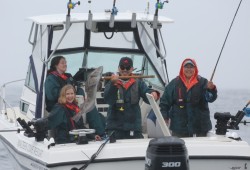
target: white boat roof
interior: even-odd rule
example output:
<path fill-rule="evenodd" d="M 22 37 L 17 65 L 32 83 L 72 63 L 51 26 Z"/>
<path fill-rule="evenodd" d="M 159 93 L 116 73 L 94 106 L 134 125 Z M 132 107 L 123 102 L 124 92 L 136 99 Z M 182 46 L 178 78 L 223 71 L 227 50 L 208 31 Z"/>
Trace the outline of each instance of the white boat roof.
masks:
<path fill-rule="evenodd" d="M 35 23 L 41 25 L 51 25 L 64 24 L 66 20 L 66 14 L 53 14 L 51 15 L 44 15 L 31 17 L 27 18 L 31 20 Z M 73 23 L 77 23 L 84 22 L 88 21 L 88 13 L 71 13 L 71 22 Z M 109 21 L 111 13 L 110 12 L 104 13 L 105 12 L 101 13 L 93 13 L 93 17 L 92 21 L 100 21 L 98 22 L 105 21 Z M 115 21 L 124 22 L 131 21 L 132 19 L 132 12 L 126 12 L 124 13 L 119 13 L 116 15 L 115 16 Z M 145 21 L 148 22 L 152 22 L 154 19 L 154 15 L 150 14 L 140 13 L 136 13 L 136 20 L 137 22 L 141 22 Z M 168 18 L 164 16 L 158 16 L 158 22 L 163 23 L 170 23 L 174 22 L 173 20 Z"/>

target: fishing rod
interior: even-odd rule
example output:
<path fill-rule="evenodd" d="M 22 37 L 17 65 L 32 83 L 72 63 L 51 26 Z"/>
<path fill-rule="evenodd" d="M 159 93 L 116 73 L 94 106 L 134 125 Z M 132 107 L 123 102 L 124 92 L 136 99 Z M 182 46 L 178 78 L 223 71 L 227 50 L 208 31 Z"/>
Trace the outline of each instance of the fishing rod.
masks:
<path fill-rule="evenodd" d="M 238 125 L 239 123 L 243 123 L 245 126 L 248 122 L 249 124 L 250 122 L 244 121 L 246 120 L 242 121 L 243 118 L 246 114 L 245 109 L 249 106 L 250 102 L 249 100 L 242 110 L 238 111 L 236 115 L 231 117 L 232 121 L 231 120 L 230 124 L 232 128 L 233 129 L 237 129 L 237 130 L 239 129 Z"/>
<path fill-rule="evenodd" d="M 79 1 L 75 3 L 70 0 L 69 1 L 67 5 L 68 11 L 67 15 L 70 16 L 71 9 L 75 9 L 73 8 L 77 5 L 80 5 L 80 1 Z"/>
<path fill-rule="evenodd" d="M 163 2 L 162 2 L 159 0 L 157 0 L 156 4 L 155 5 L 155 12 L 153 22 L 153 27 L 155 30 L 158 26 L 158 13 L 159 9 L 163 9 L 164 4 L 165 2 L 168 3 L 168 0 L 167 0 Z"/>
<path fill-rule="evenodd" d="M 27 129 L 18 129 L 20 128 L 14 130 L 12 129 L 13 130 L 8 129 L 10 130 L 0 130 L 0 132 L 15 132 L 20 133 L 21 131 L 25 131 Z"/>
<path fill-rule="evenodd" d="M 113 28 L 114 26 L 114 20 L 116 14 L 117 16 L 118 10 L 116 6 L 115 7 L 116 3 L 116 0 L 114 0 L 113 3 L 113 7 L 111 13 L 109 25 L 110 28 Z"/>
<path fill-rule="evenodd" d="M 112 137 L 113 139 L 112 135 L 114 134 L 114 131 L 112 131 L 110 135 L 106 138 L 105 142 L 101 144 L 101 145 L 97 151 L 97 152 L 93 154 L 88 162 L 81 167 L 79 169 L 75 167 L 70 170 L 85 170 L 88 166 L 91 162 L 92 163 L 102 150 L 109 140 L 111 142 Z"/>
<path fill-rule="evenodd" d="M 225 39 L 221 50 L 215 66 L 213 72 L 211 76 L 210 80 L 211 82 L 213 78 L 217 67 L 219 61 L 223 50 L 228 37 L 230 32 L 235 19 L 237 14 L 242 1 L 242 0 L 239 2 L 239 4 L 235 14 L 230 26 L 230 27 L 227 34 Z"/>
<path fill-rule="evenodd" d="M 250 99 L 247 104 L 246 104 L 242 110 L 244 111 L 248 106 L 250 103 Z"/>
<path fill-rule="evenodd" d="M 242 110 L 245 112 L 245 109 L 249 106 L 250 102 L 249 100 L 248 103 L 244 107 Z M 240 122 L 240 123 L 243 123 L 245 126 L 247 124 L 250 123 L 250 122 L 248 122 L 245 120 Z M 246 113 L 245 113 L 246 114 Z"/>
<path fill-rule="evenodd" d="M 71 16 L 70 17 L 71 10 L 72 8 L 73 10 L 76 5 L 80 5 L 80 1 L 79 1 L 75 3 L 70 0 L 69 1 L 67 4 L 68 12 L 66 16 L 66 29 L 69 29 L 70 25 L 70 18 Z"/>
<path fill-rule="evenodd" d="M 155 75 L 137 75 L 139 76 L 135 75 L 131 75 L 133 76 L 119 76 L 118 79 L 122 79 L 137 78 L 155 78 Z M 111 76 L 105 76 L 101 78 L 105 80 L 109 80 L 113 77 Z"/>
<path fill-rule="evenodd" d="M 248 123 L 246 120 L 239 122 L 242 123 L 245 125 L 249 123 L 250 123 L 249 121 Z"/>

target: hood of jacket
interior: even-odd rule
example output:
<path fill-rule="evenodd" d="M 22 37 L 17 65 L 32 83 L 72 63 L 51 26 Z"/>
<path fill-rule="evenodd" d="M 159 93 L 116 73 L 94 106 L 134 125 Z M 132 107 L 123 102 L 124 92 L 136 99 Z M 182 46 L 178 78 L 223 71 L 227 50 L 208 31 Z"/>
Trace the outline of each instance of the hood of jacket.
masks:
<path fill-rule="evenodd" d="M 198 79 L 197 78 L 198 74 L 198 70 L 197 65 L 194 59 L 188 58 L 186 58 L 182 63 L 179 74 L 180 79 L 181 79 L 185 86 L 186 86 L 187 90 L 191 89 L 194 85 L 198 83 Z M 194 66 L 195 70 L 193 76 L 189 79 L 191 80 L 187 80 L 184 74 L 184 63 L 188 60 L 192 61 L 193 64 L 194 62 L 195 68 Z"/>

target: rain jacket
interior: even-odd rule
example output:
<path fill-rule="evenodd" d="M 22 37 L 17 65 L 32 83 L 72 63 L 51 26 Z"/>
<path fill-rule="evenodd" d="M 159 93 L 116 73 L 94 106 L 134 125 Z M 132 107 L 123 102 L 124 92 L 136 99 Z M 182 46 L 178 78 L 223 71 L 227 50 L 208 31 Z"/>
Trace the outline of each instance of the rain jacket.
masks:
<path fill-rule="evenodd" d="M 74 126 L 71 119 L 71 118 L 77 113 L 72 110 L 65 107 L 64 105 L 60 104 L 56 104 L 53 108 L 49 114 L 48 119 L 48 128 L 55 131 L 55 142 L 58 144 L 69 143 L 74 141 L 75 140 L 74 136 L 70 135 L 69 132 L 70 130 L 75 129 L 80 129 L 84 128 L 82 117 L 76 124 L 74 121 Z"/>
<path fill-rule="evenodd" d="M 64 85 L 68 84 L 75 85 L 72 75 L 68 73 L 65 73 L 65 74 L 68 78 L 65 80 L 60 77 L 53 74 L 48 74 L 48 75 L 45 81 L 45 93 L 46 109 L 49 113 L 53 107 L 58 101 L 59 96 L 60 92 L 60 91 Z M 76 94 L 79 95 L 85 95 L 83 89 L 79 87 L 78 86 Z"/>
<path fill-rule="evenodd" d="M 71 74 L 67 73 L 64 74 L 68 77 L 66 80 L 65 80 L 60 77 L 53 74 L 49 74 L 46 79 L 45 84 L 45 88 L 46 106 L 47 106 L 46 110 L 50 112 L 55 104 L 58 102 L 60 91 L 64 85 L 69 84 L 73 85 L 73 87 L 75 83 Z M 102 117 L 101 112 L 100 114 L 95 106 L 94 109 L 87 113 L 86 116 L 87 122 L 89 123 L 89 127 L 96 130 L 96 133 L 101 136 L 104 134 L 105 126 L 103 121 L 106 121 L 101 119 Z M 81 87 L 77 87 L 77 91 L 76 94 L 79 95 L 85 95 L 84 91 Z"/>
<path fill-rule="evenodd" d="M 120 83 L 120 87 L 116 85 L 115 85 L 110 81 L 106 84 L 104 92 L 104 99 L 109 106 L 108 112 L 107 115 L 107 123 L 106 128 L 108 131 L 113 130 L 122 131 L 120 132 L 129 131 L 133 131 L 135 135 L 134 138 L 140 138 L 142 129 L 141 126 L 141 112 L 139 103 L 140 99 L 141 98 L 142 98 L 144 102 L 149 103 L 149 102 L 146 96 L 146 93 L 150 93 L 154 91 L 156 90 L 154 90 L 149 88 L 146 84 L 146 83 L 138 79 L 136 80 L 132 78 L 128 80 L 128 82 L 122 85 L 121 81 Z M 117 105 L 118 95 L 118 88 L 122 89 L 123 93 L 124 105 L 123 103 L 123 108 L 121 111 Z M 125 137 L 121 135 L 120 135 L 119 139 L 120 138 L 126 138 L 126 135 Z"/>
<path fill-rule="evenodd" d="M 180 71 L 179 76 L 172 80 L 165 88 L 164 94 L 161 98 L 160 103 L 160 109 L 162 114 L 165 119 L 171 119 L 170 128 L 174 133 L 183 134 L 189 134 L 191 137 L 193 134 L 206 133 L 213 128 L 210 119 L 210 113 L 208 105 L 208 102 L 214 102 L 217 97 L 217 92 L 216 87 L 211 90 L 206 88 L 207 86 L 208 80 L 198 75 L 198 71 L 197 66 L 194 60 L 191 61 L 196 65 L 194 74 L 191 78 L 189 84 L 186 84 L 183 69 L 183 63 L 187 60 L 184 60 L 181 67 Z"/>

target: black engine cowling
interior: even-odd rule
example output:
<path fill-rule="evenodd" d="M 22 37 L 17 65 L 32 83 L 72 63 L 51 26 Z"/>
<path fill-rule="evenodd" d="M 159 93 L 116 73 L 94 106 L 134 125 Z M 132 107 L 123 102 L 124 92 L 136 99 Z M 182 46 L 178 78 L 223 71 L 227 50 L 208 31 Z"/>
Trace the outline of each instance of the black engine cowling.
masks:
<path fill-rule="evenodd" d="M 169 169 L 174 170 L 189 170 L 189 162 L 187 150 L 185 144 L 185 143 L 182 139 L 176 138 L 178 137 L 168 136 L 170 137 L 165 137 L 153 139 L 150 142 L 148 146 L 145 161 L 145 170 L 165 170 Z"/>

